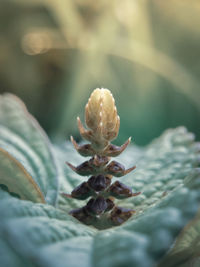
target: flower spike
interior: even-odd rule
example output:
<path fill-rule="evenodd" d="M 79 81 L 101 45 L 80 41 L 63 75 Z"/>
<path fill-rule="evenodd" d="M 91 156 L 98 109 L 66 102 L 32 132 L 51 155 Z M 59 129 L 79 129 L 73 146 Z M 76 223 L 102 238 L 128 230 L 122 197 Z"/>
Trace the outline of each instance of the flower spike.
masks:
<path fill-rule="evenodd" d="M 80 155 L 86 157 L 90 156 L 92 158 L 75 167 L 71 163 L 65 162 L 76 173 L 83 176 L 91 176 L 87 181 L 82 183 L 78 186 L 69 194 L 63 193 L 62 196 L 69 198 L 74 198 L 80 200 L 84 200 L 89 199 L 86 205 L 81 208 L 70 211 L 71 215 L 81 222 L 88 225 L 92 225 L 100 229 L 110 226 L 116 226 L 121 224 L 128 220 L 135 212 L 134 210 L 120 207 L 114 204 L 114 198 L 123 199 L 139 195 L 141 192 L 133 193 L 131 188 L 118 181 L 112 182 L 112 176 L 119 177 L 123 176 L 134 170 L 136 166 L 126 169 L 123 165 L 116 161 L 110 161 L 110 157 L 115 157 L 121 154 L 127 147 L 131 141 L 131 136 L 122 146 L 117 146 L 109 143 L 118 136 L 120 122 L 120 118 L 117 113 L 117 109 L 115 105 L 115 101 L 111 92 L 107 89 L 101 89 L 97 88 L 92 93 L 85 108 L 85 122 L 88 129 L 85 129 L 79 117 L 77 117 L 77 121 L 80 134 L 85 139 L 91 143 L 89 144 L 78 145 L 71 135 L 71 141 L 74 147 Z"/>

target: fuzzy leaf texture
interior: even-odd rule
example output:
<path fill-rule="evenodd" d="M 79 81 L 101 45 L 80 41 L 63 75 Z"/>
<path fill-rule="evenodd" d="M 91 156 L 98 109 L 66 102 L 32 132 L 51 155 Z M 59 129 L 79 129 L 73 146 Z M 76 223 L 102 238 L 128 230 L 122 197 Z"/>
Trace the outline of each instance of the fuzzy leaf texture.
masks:
<path fill-rule="evenodd" d="M 168 130 L 160 137 L 144 148 L 140 148 L 130 145 L 126 152 L 119 157 L 119 161 L 128 167 L 133 164 L 137 164 L 137 169 L 120 179 L 135 190 L 143 192 L 139 196 L 117 201 L 125 207 L 137 210 L 134 216 L 123 225 L 100 231 L 94 228 L 82 224 L 68 214 L 69 210 L 82 206 L 84 201 L 63 198 L 61 192 L 71 192 L 75 186 L 83 182 L 84 178 L 73 172 L 64 163 L 68 160 L 74 164 L 82 163 L 83 158 L 75 152 L 70 143 L 66 143 L 59 147 L 51 144 L 46 135 L 33 117 L 29 114 L 21 101 L 12 95 L 7 94 L 0 97 L 0 219 L 0 245 L 1 265 L 9 267 L 37 266 L 42 267 L 60 267 L 64 266 L 75 267 L 81 266 L 86 267 L 116 267 L 145 266 L 152 267 L 157 265 L 164 266 L 166 262 L 172 264 L 166 266 L 183 266 L 186 256 L 198 252 L 192 249 L 199 236 L 199 215 L 189 224 L 197 213 L 200 197 L 199 144 L 194 142 L 194 136 L 183 127 Z M 176 265 L 169 259 L 178 253 L 179 259 Z M 166 256 L 171 247 L 171 252 Z M 164 256 L 169 258 L 163 260 Z"/>

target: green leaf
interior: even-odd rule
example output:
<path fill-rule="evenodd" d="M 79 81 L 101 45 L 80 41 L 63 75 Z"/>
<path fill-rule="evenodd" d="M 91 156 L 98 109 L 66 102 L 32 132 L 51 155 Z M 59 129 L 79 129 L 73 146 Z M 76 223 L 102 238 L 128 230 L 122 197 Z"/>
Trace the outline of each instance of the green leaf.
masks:
<path fill-rule="evenodd" d="M 50 143 L 48 138 L 35 119 L 29 114 L 24 105 L 18 98 L 10 94 L 6 94 L 0 97 L 0 146 L 6 150 L 22 164 L 33 178 L 39 187 L 48 203 L 55 204 L 56 202 L 58 191 L 58 180 L 57 171 L 51 150 Z"/>
<path fill-rule="evenodd" d="M 0 182 L 1 182 L 0 187 L 5 190 L 9 192 L 12 195 L 19 198 L 26 199 L 27 199 L 34 202 L 40 202 L 45 203 L 44 197 L 43 196 L 39 188 L 33 179 L 26 170 L 20 162 L 18 161 L 13 157 L 6 151 L 1 148 L 0 149 L 0 169 L 1 173 Z M 12 178 L 15 177 L 15 179 Z"/>
<path fill-rule="evenodd" d="M 164 258 L 159 265 L 159 267 L 184 267 L 191 266 L 198 267 L 200 262 L 200 211 L 199 211 L 196 216 L 190 223 L 186 225 L 178 237 L 174 245 L 167 255 Z M 199 182 L 198 179 L 194 185 L 195 187 L 199 187 Z M 196 174 L 197 176 L 200 175 L 200 170 L 198 170 Z"/>
<path fill-rule="evenodd" d="M 23 165 L 25 175 L 17 171 L 16 165 L 12 170 L 9 164 L 0 164 L 0 171 L 3 172 L 7 167 L 9 174 L 9 184 L 19 181 L 18 187 L 27 191 L 27 200 L 33 189 L 32 185 L 23 185 L 28 173 L 39 187 L 46 200 L 47 204 L 24 200 L 12 196 L 8 186 L 9 193 L 5 191 L 5 187 L 0 188 L 0 241 L 1 263 L 5 266 L 57 266 L 112 267 L 131 266 L 152 267 L 160 261 L 174 243 L 175 239 L 183 228 L 194 216 L 197 212 L 200 198 L 199 145 L 194 142 L 194 136 L 186 131 L 183 127 L 169 130 L 145 148 L 131 146 L 118 160 L 127 167 L 135 163 L 137 167 L 136 171 L 120 179 L 136 191 L 141 191 L 142 194 L 134 198 L 119 201 L 119 206 L 135 208 L 136 214 L 123 225 L 103 230 L 99 230 L 82 224 L 67 213 L 72 209 L 83 206 L 85 202 L 64 198 L 59 193 L 57 207 L 48 204 L 54 204 L 58 190 L 58 180 L 60 184 L 59 192 L 70 193 L 73 188 L 86 179 L 66 168 L 65 161 L 69 161 L 73 164 L 77 165 L 83 162 L 83 158 L 76 153 L 70 144 L 66 143 L 59 147 L 51 144 L 35 122 L 16 99 L 10 95 L 1 97 L 0 108 L 0 146 L 2 150 L 2 159 L 6 161 L 14 158 L 18 167 Z M 3 186 L 7 183 L 4 178 Z M 8 153 L 8 159 L 4 154 Z"/>

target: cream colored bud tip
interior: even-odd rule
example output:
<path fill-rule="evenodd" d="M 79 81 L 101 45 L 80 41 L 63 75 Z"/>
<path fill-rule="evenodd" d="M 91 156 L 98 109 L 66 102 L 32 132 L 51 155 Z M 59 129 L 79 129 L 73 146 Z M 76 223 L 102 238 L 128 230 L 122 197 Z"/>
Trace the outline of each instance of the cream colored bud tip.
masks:
<path fill-rule="evenodd" d="M 101 88 L 102 89 L 96 88 L 91 94 L 87 104 L 86 103 L 85 112 L 85 121 L 88 128 L 92 130 L 93 134 L 93 141 L 96 137 L 98 143 L 102 141 L 102 145 L 105 144 L 105 140 L 110 141 L 117 137 L 119 129 L 120 120 L 118 115 L 117 114 L 117 110 L 113 96 L 109 89 Z"/>
<path fill-rule="evenodd" d="M 97 97 L 95 98 L 105 97 L 106 95 L 110 95 L 112 98 L 113 96 L 110 90 L 105 88 L 97 88 L 95 89 L 94 89 L 90 97 Z"/>

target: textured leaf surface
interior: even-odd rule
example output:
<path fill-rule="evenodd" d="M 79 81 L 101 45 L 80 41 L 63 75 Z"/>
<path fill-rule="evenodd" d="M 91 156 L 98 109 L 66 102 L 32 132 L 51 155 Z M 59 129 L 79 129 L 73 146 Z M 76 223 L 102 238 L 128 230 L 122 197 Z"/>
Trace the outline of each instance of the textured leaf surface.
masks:
<path fill-rule="evenodd" d="M 159 266 L 160 267 L 184 267 L 191 266 L 196 267 L 200 266 L 200 212 L 198 212 L 198 213 L 194 220 L 193 220 L 187 225 L 185 227 L 182 231 L 175 243 L 173 248 L 171 250 L 164 258 L 161 262 Z"/>
<path fill-rule="evenodd" d="M 21 163 L 14 158 L 6 151 L 1 148 L 0 149 L 0 175 L 1 173 L 0 182 L 1 182 L 0 187 L 16 197 L 23 199 L 29 200 L 34 202 L 38 202 L 45 203 L 44 197 L 43 196 L 39 188 L 33 179 L 26 170 Z"/>
<path fill-rule="evenodd" d="M 193 218 L 197 211 L 200 198 L 199 149 L 199 144 L 194 143 L 194 136 L 181 127 L 173 130 L 169 130 L 151 144 L 145 148 L 130 147 L 118 160 L 128 167 L 135 163 L 137 167 L 136 171 L 120 179 L 136 191 L 142 191 L 142 195 L 118 202 L 121 206 L 134 208 L 137 214 L 121 226 L 100 231 L 91 227 L 82 224 L 67 214 L 69 210 L 83 205 L 85 201 L 78 201 L 71 199 L 64 199 L 60 193 L 57 207 L 49 205 L 55 201 L 46 201 L 50 204 L 40 204 L 18 199 L 0 189 L 0 241 L 1 263 L 5 266 L 42 266 L 97 267 L 124 267 L 137 266 L 152 267 L 159 262 L 173 244 L 180 231 Z M 6 114 L 0 116 L 1 129 L 7 131 L 7 135 L 0 133 L 0 146 L 14 156 L 27 170 L 40 187 L 40 179 L 48 184 L 41 189 L 42 193 L 46 192 L 50 199 L 55 199 L 53 194 L 48 195 L 48 191 L 57 192 L 57 186 L 52 187 L 53 173 L 59 178 L 60 192 L 66 192 L 70 193 L 72 189 L 86 179 L 66 168 L 65 161 L 69 161 L 76 166 L 84 160 L 73 150 L 71 144 L 67 143 L 61 147 L 50 145 L 43 136 L 40 129 L 29 119 L 16 100 L 10 96 L 5 97 L 11 99 L 12 105 L 11 112 L 7 103 L 7 114 L 14 114 L 20 111 L 25 125 L 19 129 L 17 123 L 12 119 L 16 129 L 6 124 L 3 118 Z M 41 163 L 45 176 L 41 176 L 41 170 L 37 170 L 39 176 L 35 175 L 37 165 L 40 169 Z M 20 131 L 21 128 L 26 129 L 28 133 L 26 138 Z M 30 150 L 26 151 L 21 144 L 25 144 Z M 35 146 L 31 143 L 31 139 L 37 140 Z M 34 138 L 30 138 L 30 134 L 35 131 Z M 1 102 L 0 109 L 6 105 Z M 32 161 L 33 154 L 37 159 Z"/>
<path fill-rule="evenodd" d="M 46 201 L 51 204 L 55 204 L 56 203 L 58 188 L 58 181 L 57 172 L 53 157 L 51 151 L 50 144 L 46 135 L 38 124 L 33 117 L 29 114 L 24 105 L 18 98 L 10 94 L 6 94 L 0 97 L 0 146 L 6 150 L 19 161 L 24 165 L 26 169 L 33 178 L 40 188 L 44 196 Z"/>

